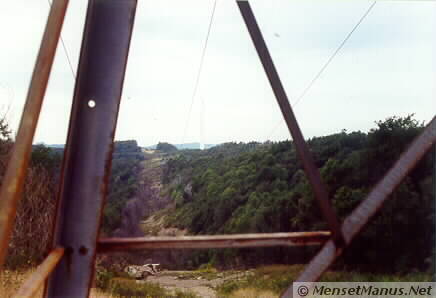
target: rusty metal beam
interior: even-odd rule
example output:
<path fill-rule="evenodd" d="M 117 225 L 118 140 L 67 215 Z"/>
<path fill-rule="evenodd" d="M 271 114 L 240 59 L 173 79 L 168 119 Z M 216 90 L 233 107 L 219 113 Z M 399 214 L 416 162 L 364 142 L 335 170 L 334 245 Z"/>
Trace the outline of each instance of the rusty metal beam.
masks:
<path fill-rule="evenodd" d="M 34 297 L 39 288 L 40 288 L 59 262 L 64 254 L 64 248 L 59 247 L 52 250 L 46 259 L 45 259 L 22 285 L 18 291 L 14 296 L 14 298 L 30 298 Z"/>
<path fill-rule="evenodd" d="M 302 163 L 309 181 L 313 189 L 322 213 L 332 232 L 332 237 L 339 246 L 345 242 L 341 233 L 340 224 L 334 210 L 330 204 L 325 186 L 322 181 L 318 170 L 315 164 L 298 124 L 281 81 L 274 64 L 261 32 L 248 1 L 237 1 L 238 6 L 248 30 L 271 86 L 288 128 L 291 134 L 296 147 L 296 150 Z"/>
<path fill-rule="evenodd" d="M 55 0 L 50 10 L 47 22 L 29 87 L 18 131 L 2 184 L 0 192 L 0 273 L 4 262 L 15 219 L 17 204 L 21 197 L 25 177 L 32 148 L 32 144 L 49 77 L 61 31 L 69 0 Z"/>
<path fill-rule="evenodd" d="M 145 249 L 181 249 L 186 248 L 190 249 L 219 248 L 265 247 L 276 246 L 300 246 L 319 245 L 324 243 L 331 237 L 331 232 L 327 231 L 318 231 L 316 232 L 306 232 L 274 233 L 244 234 L 220 235 L 190 236 L 168 237 L 148 237 L 126 238 L 111 238 L 101 239 L 98 243 L 97 250 L 99 253 Z"/>
<path fill-rule="evenodd" d="M 88 6 L 79 65 L 65 153 L 63 163 L 53 245 L 65 247 L 65 256 L 50 278 L 45 293 L 46 297 L 88 297 L 93 277 L 97 238 L 98 238 L 102 209 L 108 186 L 112 155 L 113 143 L 129 48 L 137 2 L 136 0 L 90 0 Z"/>
<path fill-rule="evenodd" d="M 347 217 L 342 225 L 342 231 L 348 246 L 352 240 L 362 229 L 382 206 L 382 205 L 393 191 L 431 148 L 436 142 L 436 117 L 434 117 L 421 134 L 417 137 L 400 157 L 384 177 L 373 189 L 362 203 Z M 334 242 L 330 240 L 325 245 L 320 252 L 316 255 L 295 282 L 312 282 L 318 280 L 322 273 L 334 262 L 337 257 L 341 255 L 343 250 L 337 247 Z M 292 285 L 285 293 L 283 297 L 292 297 Z"/>

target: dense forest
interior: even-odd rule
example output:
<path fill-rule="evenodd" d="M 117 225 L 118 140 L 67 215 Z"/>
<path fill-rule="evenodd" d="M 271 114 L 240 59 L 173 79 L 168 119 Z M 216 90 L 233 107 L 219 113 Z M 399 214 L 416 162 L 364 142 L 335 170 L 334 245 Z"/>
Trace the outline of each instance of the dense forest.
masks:
<path fill-rule="evenodd" d="M 63 151 L 63 148 L 50 148 L 42 144 L 33 146 L 30 161 L 25 180 L 23 195 L 18 207 L 12 238 L 9 244 L 9 250 L 5 265 L 9 268 L 15 268 L 33 266 L 40 263 L 48 251 L 51 237 L 50 230 L 54 219 L 56 197 L 58 189 Z M 115 143 L 112 164 L 109 193 L 103 215 L 102 233 L 110 233 L 120 226 L 122 209 L 126 203 L 137 191 L 138 179 L 137 174 L 140 167 L 139 163 L 143 158 L 140 148 L 135 141 L 121 141 Z M 0 118 L 0 183 L 2 182 L 13 143 L 12 132 L 5 118 Z"/>
<path fill-rule="evenodd" d="M 136 141 L 132 140 L 128 141 L 119 141 L 115 142 L 114 150 L 112 158 L 112 166 L 109 187 L 109 191 L 103 212 L 102 227 L 103 233 L 110 234 L 118 228 L 119 228 L 122 220 L 122 211 L 128 200 L 135 196 L 138 191 L 139 181 L 138 175 L 141 167 L 140 162 L 145 159 Z"/>
<path fill-rule="evenodd" d="M 239 233 L 326 230 L 327 226 L 321 215 L 311 189 L 291 141 L 256 143 L 227 143 L 205 150 L 176 150 L 171 144 L 161 143 L 163 172 L 160 196 L 170 199 L 169 207 L 163 213 L 166 226 L 187 229 L 191 234 Z M 380 212 L 355 241 L 336 265 L 340 267 L 373 271 L 408 272 L 412 270 L 427 270 L 432 267 L 434 248 L 434 211 L 433 175 L 434 155 L 429 153 L 391 196 Z M 370 190 L 386 172 L 404 149 L 423 128 L 423 124 L 410 117 L 393 117 L 377 122 L 375 128 L 366 133 L 344 131 L 332 135 L 313 138 L 307 141 L 315 161 L 327 186 L 331 202 L 342 219 L 363 200 Z M 34 228 L 50 226 L 53 216 L 62 155 L 62 150 L 53 150 L 42 145 L 34 146 L 26 179 L 23 198 L 20 204 L 7 262 L 9 268 L 39 263 L 45 254 L 50 235 L 43 229 Z M 121 225 L 124 206 L 139 194 L 146 196 L 151 192 L 143 192 L 144 181 L 142 163 L 147 157 L 135 141 L 115 142 L 109 191 L 104 210 L 102 232 L 111 236 Z M 305 263 L 319 248 L 277 248 L 258 249 L 228 249 L 195 251 L 188 260 L 192 267 L 206 263 L 221 267 L 236 266 L 243 267 L 272 263 Z M 6 122 L 0 119 L 0 183 L 5 170 L 7 160 L 13 141 L 11 132 Z M 42 239 L 36 242 L 32 239 Z"/>
<path fill-rule="evenodd" d="M 174 202 L 175 207 L 166 218 L 166 225 L 187 229 L 194 234 L 300 231 L 323 230 L 327 229 L 291 140 L 273 143 L 225 144 L 205 151 L 193 150 L 181 152 L 168 161 L 163 180 Z M 378 215 L 350 247 L 339 265 L 372 270 L 390 270 L 398 272 L 410 270 L 425 270 L 431 267 L 434 242 L 434 197 L 432 186 L 432 154 L 427 155 L 391 196 Z M 376 127 L 367 133 L 342 131 L 336 134 L 308 139 L 308 144 L 327 187 L 332 204 L 342 219 L 363 200 L 370 190 L 383 176 L 406 147 L 423 128 L 423 124 L 413 119 L 413 114 L 406 117 L 392 117 L 376 123 Z M 199 254 L 199 259 L 216 264 L 288 263 L 301 262 L 303 258 L 313 255 L 314 249 L 264 248 L 266 249 L 212 250 Z"/>

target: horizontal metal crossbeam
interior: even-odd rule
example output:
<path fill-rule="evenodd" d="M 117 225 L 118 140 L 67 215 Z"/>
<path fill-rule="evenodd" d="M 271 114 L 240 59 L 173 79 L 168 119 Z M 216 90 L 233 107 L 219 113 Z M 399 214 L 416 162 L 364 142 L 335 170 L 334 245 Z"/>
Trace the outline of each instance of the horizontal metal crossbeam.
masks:
<path fill-rule="evenodd" d="M 217 248 L 231 248 L 254 247 L 289 246 L 301 246 L 320 245 L 327 241 L 331 236 L 331 232 L 327 231 L 317 231 L 313 232 L 268 233 L 248 234 L 216 235 L 194 236 L 164 237 L 148 237 L 126 238 L 105 238 L 98 240 L 97 249 L 98 253 L 124 251 L 146 249 L 194 249 Z"/>
<path fill-rule="evenodd" d="M 299 127 L 296 118 L 253 13 L 247 0 L 237 0 L 238 6 L 292 137 L 298 153 L 323 215 L 332 231 L 252 234 L 206 235 L 171 237 L 106 238 L 97 240 L 104 197 L 106 196 L 115 129 L 137 0 L 92 0 L 89 5 L 69 133 L 60 188 L 61 201 L 58 205 L 57 223 L 54 243 L 56 247 L 22 286 L 14 297 L 33 297 L 48 277 L 53 272 L 45 292 L 45 297 L 84 297 L 88 296 L 94 270 L 95 253 L 106 253 L 147 249 L 195 249 L 265 247 L 282 246 L 290 247 L 324 245 L 296 281 L 316 281 L 367 224 L 395 189 L 436 141 L 436 118 L 432 119 L 421 135 L 417 137 L 379 183 L 341 225 L 329 201 L 328 194 Z M 28 93 L 16 140 L 0 191 L 0 273 L 4 261 L 32 147 L 32 143 L 65 13 L 69 0 L 55 0 L 52 5 Z M 292 286 L 284 293 L 283 297 L 292 297 Z"/>

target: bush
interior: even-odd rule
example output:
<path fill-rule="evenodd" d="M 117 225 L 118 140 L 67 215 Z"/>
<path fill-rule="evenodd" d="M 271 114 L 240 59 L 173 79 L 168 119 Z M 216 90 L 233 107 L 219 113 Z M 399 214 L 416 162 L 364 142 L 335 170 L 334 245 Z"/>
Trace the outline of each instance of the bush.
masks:
<path fill-rule="evenodd" d="M 28 267 L 40 263 L 48 251 L 47 250 L 51 238 L 52 222 L 54 217 L 55 207 L 56 184 L 61 158 L 55 151 L 42 145 L 38 145 L 33 147 L 32 153 L 24 182 L 24 187 L 22 198 L 17 207 L 17 211 L 11 239 L 9 243 L 8 253 L 5 264 L 8 269 L 16 269 L 20 267 Z M 10 151 L 13 144 L 12 133 L 5 118 L 0 116 L 0 184 L 2 184 L 3 178 L 9 158 Z"/>
<path fill-rule="evenodd" d="M 101 268 L 97 267 L 96 270 L 95 281 L 95 285 L 97 288 L 104 289 L 108 289 L 110 285 L 110 281 L 115 277 L 115 274 L 114 273 L 103 268 Z"/>
<path fill-rule="evenodd" d="M 56 190 L 56 170 L 54 170 L 54 164 L 50 164 L 51 171 L 46 168 L 47 163 L 38 163 L 38 164 L 28 168 L 25 180 L 23 196 L 18 206 L 12 236 L 9 245 L 8 256 L 6 260 L 6 267 L 13 269 L 36 265 L 42 261 L 48 251 L 51 239 L 52 226 L 55 212 Z"/>
<path fill-rule="evenodd" d="M 139 281 L 123 278 L 115 278 L 110 281 L 109 286 L 109 291 L 114 294 L 118 295 L 122 297 L 145 297 L 156 298 L 169 297 L 169 296 L 165 289 L 158 285 L 152 283 Z"/>

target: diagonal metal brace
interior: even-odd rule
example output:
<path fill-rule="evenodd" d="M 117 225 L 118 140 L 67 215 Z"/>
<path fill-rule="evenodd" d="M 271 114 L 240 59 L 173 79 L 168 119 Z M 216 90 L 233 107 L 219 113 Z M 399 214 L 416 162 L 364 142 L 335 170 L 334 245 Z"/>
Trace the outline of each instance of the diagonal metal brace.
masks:
<path fill-rule="evenodd" d="M 352 211 L 352 212 L 344 221 L 342 225 L 342 231 L 348 245 L 352 241 L 382 206 L 389 196 L 407 175 L 431 148 L 436 142 L 436 117 L 434 117 L 424 130 L 411 144 L 377 185 L 373 189 L 362 203 Z M 323 272 L 341 255 L 343 250 L 336 247 L 334 241 L 328 241 L 321 250 L 312 260 L 295 282 L 312 282 L 317 281 Z M 282 297 L 292 297 L 293 290 L 291 285 Z"/>
<path fill-rule="evenodd" d="M 332 237 L 337 245 L 341 247 L 345 243 L 341 231 L 338 219 L 328 199 L 328 194 L 308 148 L 291 107 L 287 96 L 280 79 L 270 54 L 256 20 L 248 1 L 237 1 L 238 6 L 260 59 L 284 118 L 295 144 L 297 152 L 302 162 L 309 181 L 314 190 L 317 199 L 323 215 L 329 226 L 332 232 Z"/>
<path fill-rule="evenodd" d="M 56 50 L 69 0 L 56 0 L 51 7 L 35 66 L 33 72 L 15 142 L 1 186 L 0 191 L 0 273 L 5 260 L 8 248 L 8 243 L 11 237 L 19 200 L 21 199 L 25 177 L 32 149 L 32 144 L 37 124 L 55 55 Z"/>

